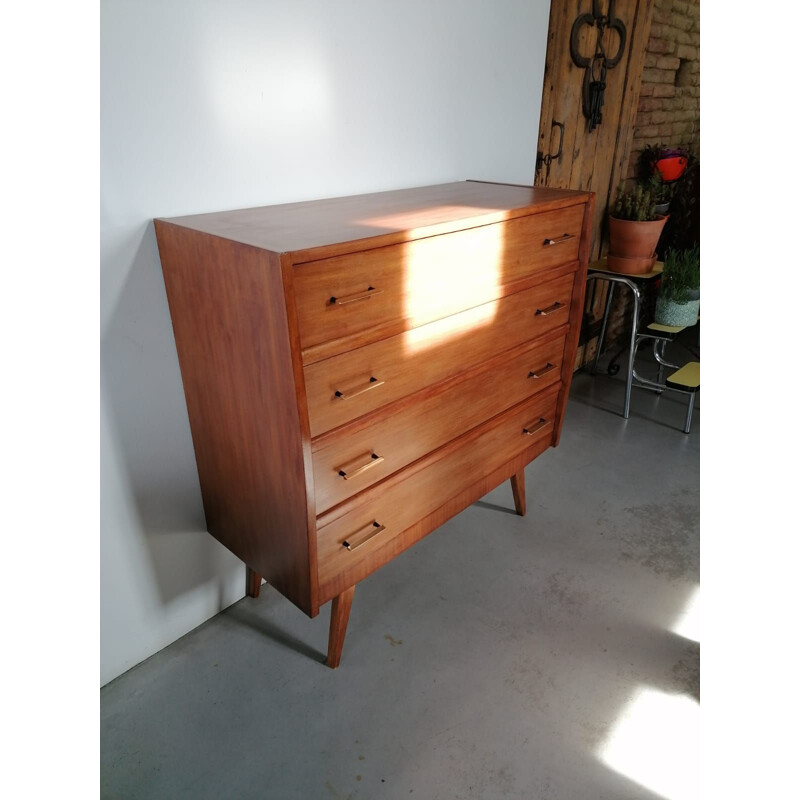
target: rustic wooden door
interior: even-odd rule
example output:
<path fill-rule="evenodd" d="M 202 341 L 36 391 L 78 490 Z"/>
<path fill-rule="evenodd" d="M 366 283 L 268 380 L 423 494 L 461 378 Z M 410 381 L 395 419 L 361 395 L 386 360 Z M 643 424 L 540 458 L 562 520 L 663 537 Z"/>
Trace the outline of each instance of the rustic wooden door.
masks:
<path fill-rule="evenodd" d="M 537 186 L 590 190 L 596 193 L 589 261 L 600 259 L 607 251 L 607 228 L 604 223 L 608 206 L 619 182 L 627 177 L 644 60 L 653 14 L 654 0 L 551 0 L 548 39 L 537 147 L 537 167 L 534 182 Z M 598 39 L 606 55 L 613 60 L 621 46 L 618 63 L 606 71 L 600 124 L 592 126 L 584 113 L 584 83 L 586 70 L 574 62 L 571 48 L 584 60 L 597 53 Z M 575 369 L 594 359 L 608 289 L 608 284 L 592 282 L 592 290 L 587 292 L 584 318 Z M 618 291 L 611 317 L 610 334 L 627 318 L 625 306 L 630 298 Z M 604 16 L 602 38 L 593 19 Z M 610 25 L 610 19 L 621 21 L 622 25 Z M 590 78 L 598 79 L 596 67 Z"/>
<path fill-rule="evenodd" d="M 537 159 L 536 186 L 592 190 L 596 194 L 590 261 L 604 254 L 603 221 L 610 197 L 620 180 L 626 177 L 646 48 L 655 0 L 551 0 L 548 40 L 537 149 L 543 156 L 556 153 L 561 141 L 561 155 L 547 164 Z M 571 55 L 570 41 L 575 25 L 575 42 L 580 56 L 589 57 L 595 54 L 598 43 L 598 27 L 588 22 L 594 13 L 605 16 L 606 24 L 601 42 L 607 57 L 612 58 L 618 51 L 621 37 L 619 27 L 608 26 L 609 17 L 622 21 L 626 30 L 626 40 L 618 63 L 606 71 L 601 123 L 592 129 L 583 111 L 584 70 L 575 64 Z M 582 22 L 575 24 L 582 14 Z"/>

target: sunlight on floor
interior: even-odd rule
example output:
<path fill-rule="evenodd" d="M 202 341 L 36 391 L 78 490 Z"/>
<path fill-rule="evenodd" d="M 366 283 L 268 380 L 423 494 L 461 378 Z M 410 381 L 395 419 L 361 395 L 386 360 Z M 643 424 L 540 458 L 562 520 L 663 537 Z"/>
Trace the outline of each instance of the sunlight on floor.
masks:
<path fill-rule="evenodd" d="M 685 695 L 671 694 L 648 688 L 639 690 L 621 713 L 611 733 L 597 754 L 604 763 L 621 774 L 669 800 L 692 800 L 699 797 L 699 704 L 692 698 Z"/>
<path fill-rule="evenodd" d="M 671 629 L 675 633 L 685 638 L 696 642 L 700 642 L 700 588 L 696 586 L 687 602 L 683 611 L 674 624 Z"/>

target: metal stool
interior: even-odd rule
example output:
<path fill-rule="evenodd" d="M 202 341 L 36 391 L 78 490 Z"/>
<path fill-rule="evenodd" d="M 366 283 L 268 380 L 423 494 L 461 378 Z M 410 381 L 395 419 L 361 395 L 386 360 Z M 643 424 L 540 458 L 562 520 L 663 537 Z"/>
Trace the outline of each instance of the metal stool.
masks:
<path fill-rule="evenodd" d="M 681 331 L 685 330 L 685 326 L 676 327 L 651 323 L 644 332 L 638 333 L 635 338 L 632 355 L 629 361 L 629 376 L 635 385 L 661 393 L 666 389 L 689 395 L 684 433 L 689 434 L 696 393 L 700 390 L 700 362 L 694 361 L 680 367 L 667 361 L 665 357 L 666 344 L 673 341 Z M 659 366 L 657 380 L 653 381 L 643 377 L 635 371 L 635 358 L 639 344 L 649 339 L 653 340 L 653 355 Z M 677 370 L 664 381 L 663 374 L 665 367 Z"/>
<path fill-rule="evenodd" d="M 699 391 L 699 362 L 691 362 L 682 368 L 667 361 L 665 355 L 666 344 L 674 340 L 684 327 L 663 326 L 656 323 L 650 324 L 645 331 L 639 332 L 642 297 L 639 283 L 650 281 L 660 276 L 664 264 L 657 263 L 651 272 L 640 275 L 625 275 L 608 271 L 606 267 L 606 259 L 590 264 L 587 281 L 602 280 L 610 284 L 594 361 L 591 370 L 592 376 L 596 373 L 601 353 L 616 284 L 626 286 L 633 294 L 633 315 L 630 338 L 623 415 L 624 419 L 629 419 L 631 394 L 633 385 L 660 393 L 667 389 L 690 395 L 684 431 L 689 433 L 696 392 Z M 653 339 L 653 355 L 659 366 L 657 380 L 652 381 L 639 375 L 635 369 L 635 359 L 639 344 L 648 339 Z M 663 377 L 665 367 L 678 370 L 665 381 Z"/>
<path fill-rule="evenodd" d="M 623 415 L 625 419 L 629 418 L 632 381 L 633 356 L 639 324 L 639 318 L 641 306 L 641 294 L 637 281 L 648 281 L 660 276 L 663 264 L 658 263 L 652 272 L 642 275 L 627 275 L 611 272 L 605 269 L 606 259 L 590 264 L 587 282 L 601 280 L 610 283 L 595 359 L 590 374 L 595 374 L 601 353 L 614 293 L 614 289 L 617 284 L 628 287 L 633 296 L 633 316 L 629 348 L 628 368 Z"/>

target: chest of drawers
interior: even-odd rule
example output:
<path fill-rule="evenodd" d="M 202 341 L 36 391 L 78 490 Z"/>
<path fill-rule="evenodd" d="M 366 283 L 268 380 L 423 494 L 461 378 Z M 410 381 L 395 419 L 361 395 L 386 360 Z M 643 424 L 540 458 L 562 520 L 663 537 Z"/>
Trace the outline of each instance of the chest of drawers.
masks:
<path fill-rule="evenodd" d="M 312 618 L 327 601 L 333 601 L 327 664 L 338 666 L 355 584 L 502 482 L 511 478 L 518 513 L 525 513 L 524 466 L 558 441 L 574 363 L 583 305 L 593 198 L 590 193 L 468 181 L 421 188 L 154 221 L 194 444 L 208 530 L 248 565 L 248 594 L 257 595 L 262 576 Z"/>

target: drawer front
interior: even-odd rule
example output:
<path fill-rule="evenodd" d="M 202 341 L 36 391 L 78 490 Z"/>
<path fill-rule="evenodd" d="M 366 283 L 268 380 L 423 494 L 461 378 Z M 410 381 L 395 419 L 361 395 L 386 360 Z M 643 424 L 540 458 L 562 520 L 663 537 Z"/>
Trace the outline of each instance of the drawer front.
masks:
<path fill-rule="evenodd" d="M 565 276 L 452 316 L 308 366 L 304 369 L 311 433 L 313 437 L 346 423 L 393 401 L 451 377 L 494 356 L 555 329 L 568 321 L 574 274 Z"/>
<path fill-rule="evenodd" d="M 427 394 L 416 402 L 412 397 L 398 409 L 389 408 L 368 425 L 353 424 L 325 437 L 321 447 L 313 453 L 314 481 L 318 515 L 514 405 L 560 381 L 566 330 L 563 326 L 546 340 L 526 344 L 509 352 L 500 358 L 489 361 L 449 382 L 436 394 Z"/>
<path fill-rule="evenodd" d="M 382 328 L 402 320 L 414 327 L 498 298 L 501 286 L 527 277 L 538 271 L 577 260 L 584 206 L 580 205 L 452 233 L 298 265 L 294 278 L 301 344 L 304 348 L 365 331 L 374 331 L 368 342 L 380 338 Z"/>
<path fill-rule="evenodd" d="M 490 472 L 526 450 L 552 436 L 559 388 L 552 387 L 534 398 L 516 406 L 488 423 L 440 458 L 417 470 L 404 479 L 401 474 L 386 488 L 379 486 L 365 493 L 363 501 L 317 531 L 319 581 L 322 587 L 341 573 L 356 567 L 365 559 L 375 559 L 377 552 L 399 534 L 475 481 L 476 477 Z"/>

